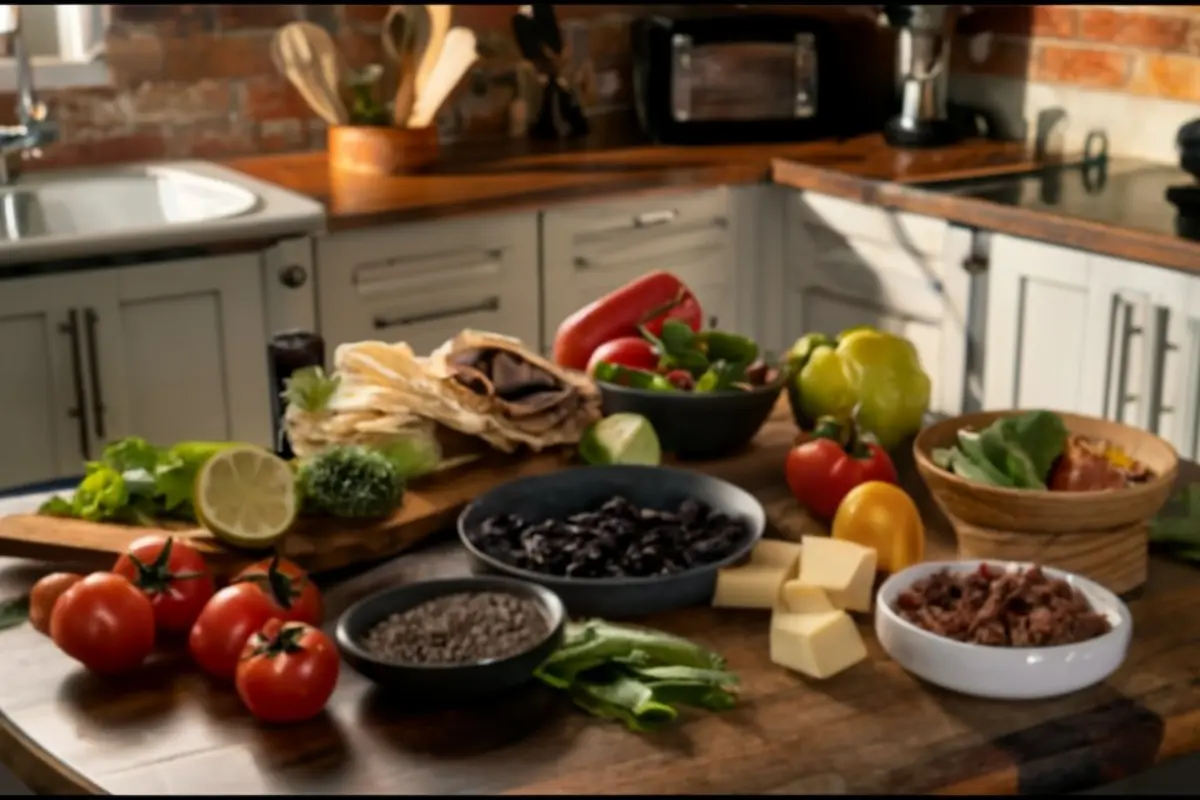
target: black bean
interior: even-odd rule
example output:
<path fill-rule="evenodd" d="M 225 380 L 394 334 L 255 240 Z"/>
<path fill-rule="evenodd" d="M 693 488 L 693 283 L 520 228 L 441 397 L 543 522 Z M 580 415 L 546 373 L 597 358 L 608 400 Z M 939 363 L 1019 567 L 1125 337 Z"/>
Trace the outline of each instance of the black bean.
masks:
<path fill-rule="evenodd" d="M 392 615 L 376 625 L 365 636 L 363 643 L 367 650 L 378 658 L 395 663 L 435 665 L 463 664 L 508 657 L 526 651 L 544 640 L 549 633 L 549 626 L 539 607 L 533 600 L 501 592 L 455 593 L 429 600 L 403 612 Z"/>
<path fill-rule="evenodd" d="M 525 520 L 516 515 L 499 515 L 485 520 L 468 536 L 483 552 L 514 566 L 545 574 L 583 578 L 622 577 L 644 577 L 673 574 L 721 560 L 744 543 L 748 532 L 745 524 L 694 499 L 686 499 L 674 510 L 639 508 L 624 497 L 615 496 L 594 509 L 574 513 L 562 519 Z"/>

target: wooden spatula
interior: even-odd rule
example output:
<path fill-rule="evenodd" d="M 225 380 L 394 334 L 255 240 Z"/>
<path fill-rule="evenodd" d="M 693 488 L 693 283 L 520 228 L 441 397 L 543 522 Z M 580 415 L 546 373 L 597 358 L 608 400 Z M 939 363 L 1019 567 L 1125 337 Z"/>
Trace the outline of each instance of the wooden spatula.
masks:
<path fill-rule="evenodd" d="M 409 128 L 421 128 L 430 125 L 439 110 L 470 68 L 478 59 L 475 34 L 465 27 L 455 27 L 447 33 L 442 54 L 423 88 L 418 80 L 417 98 L 413 113 L 408 122 Z"/>
<path fill-rule="evenodd" d="M 450 29 L 453 5 L 425 5 L 425 9 L 428 21 L 428 35 L 424 48 L 416 51 L 418 58 L 416 76 L 416 92 L 418 99 L 425 90 L 434 70 L 440 59 L 446 43 L 446 38 Z"/>

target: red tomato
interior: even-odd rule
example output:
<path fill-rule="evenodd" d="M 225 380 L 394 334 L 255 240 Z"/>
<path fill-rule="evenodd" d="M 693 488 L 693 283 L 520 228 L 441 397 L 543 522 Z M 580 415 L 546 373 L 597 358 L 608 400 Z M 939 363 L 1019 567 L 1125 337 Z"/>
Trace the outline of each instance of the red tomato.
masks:
<path fill-rule="evenodd" d="M 127 672 L 139 666 L 152 653 L 155 643 L 155 619 L 154 610 L 147 596 L 123 576 L 101 572 L 91 574 L 73 585 L 55 603 L 51 614 L 50 629 L 51 638 L 62 651 L 95 672 L 109 674 Z"/>
<path fill-rule="evenodd" d="M 158 627 L 164 632 L 181 633 L 188 631 L 215 590 L 214 582 L 202 555 L 185 541 L 156 535 L 148 535 L 135 540 L 124 554 L 118 558 L 112 571 L 127 578 L 145 593 L 153 606 Z"/>
<path fill-rule="evenodd" d="M 82 580 L 82 575 L 58 572 L 43 576 L 31 589 L 29 599 L 29 621 L 36 630 L 49 636 L 50 620 L 54 607 L 61 596 L 72 586 Z"/>
<path fill-rule="evenodd" d="M 870 481 L 897 483 L 897 475 L 889 455 L 875 442 L 853 444 L 849 453 L 838 441 L 821 436 L 799 444 L 789 452 L 785 465 L 786 480 L 795 498 L 819 519 L 826 520 L 832 519 L 838 507 L 850 490 L 863 483 Z"/>
<path fill-rule="evenodd" d="M 660 357 L 651 343 L 639 337 L 622 337 L 604 343 L 594 351 L 587 365 L 587 374 L 592 375 L 597 364 L 604 362 L 629 368 L 656 372 Z"/>
<path fill-rule="evenodd" d="M 579 309 L 560 324 L 554 342 L 554 361 L 567 368 L 585 370 L 596 348 L 614 339 L 637 336 L 639 326 L 645 326 L 655 337 L 661 333 L 663 323 L 668 319 L 679 319 L 695 331 L 700 331 L 703 321 L 702 310 L 695 296 L 677 277 L 665 271 L 654 271 Z"/>
<path fill-rule="evenodd" d="M 340 666 L 339 656 L 332 642 L 320 630 L 304 623 L 271 620 L 248 640 L 237 665 L 235 686 L 239 697 L 254 716 L 266 722 L 279 723 L 299 722 L 315 716 L 321 712 L 336 687 Z"/>
<path fill-rule="evenodd" d="M 317 625 L 321 622 L 322 602 L 318 590 L 297 566 L 289 562 L 273 559 L 249 568 L 235 578 L 233 583 L 215 594 L 204 607 L 192 628 L 189 637 L 189 650 L 196 661 L 205 671 L 218 678 L 229 679 L 234 677 L 239 657 L 248 639 L 270 620 L 295 621 Z"/>
<path fill-rule="evenodd" d="M 323 621 L 323 602 L 318 588 L 310 579 L 305 571 L 293 562 L 278 557 L 263 560 L 248 567 L 234 577 L 232 583 L 248 582 L 257 585 L 278 601 L 281 611 L 278 618 L 288 621 L 300 621 L 319 627 Z"/>

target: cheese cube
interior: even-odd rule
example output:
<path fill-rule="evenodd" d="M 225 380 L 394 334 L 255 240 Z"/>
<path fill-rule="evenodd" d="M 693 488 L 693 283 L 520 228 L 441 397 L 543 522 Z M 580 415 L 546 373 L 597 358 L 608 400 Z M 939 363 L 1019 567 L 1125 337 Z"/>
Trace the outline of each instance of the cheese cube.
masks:
<path fill-rule="evenodd" d="M 802 540 L 803 554 L 798 579 L 803 585 L 823 589 L 836 609 L 866 612 L 870 610 L 877 560 L 876 550 L 855 543 L 818 536 L 804 536 Z"/>
<path fill-rule="evenodd" d="M 789 613 L 812 613 L 832 611 L 836 610 L 825 591 L 819 588 L 806 585 L 798 580 L 791 580 L 784 583 L 781 594 L 783 610 Z"/>
<path fill-rule="evenodd" d="M 799 543 L 780 540 L 761 539 L 753 548 L 750 555 L 750 565 L 784 567 L 788 569 L 788 579 L 796 576 L 802 549 Z"/>
<path fill-rule="evenodd" d="M 773 663 L 817 679 L 829 678 L 864 660 L 867 655 L 865 645 L 853 621 L 846 612 L 837 610 L 814 613 L 796 614 L 778 612 L 773 615 L 769 637 L 770 658 Z"/>
<path fill-rule="evenodd" d="M 788 569 L 783 567 L 756 565 L 752 563 L 744 566 L 723 568 L 718 570 L 716 589 L 712 603 L 713 607 L 726 608 L 773 609 L 778 605 L 781 587 L 788 577 Z"/>

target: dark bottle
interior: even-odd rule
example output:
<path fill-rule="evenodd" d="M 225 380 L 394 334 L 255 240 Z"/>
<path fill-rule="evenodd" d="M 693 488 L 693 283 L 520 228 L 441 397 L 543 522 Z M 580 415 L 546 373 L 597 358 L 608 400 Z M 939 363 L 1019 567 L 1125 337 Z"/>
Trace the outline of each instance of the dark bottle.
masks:
<path fill-rule="evenodd" d="M 267 346 L 271 410 L 274 429 L 273 434 L 277 454 L 283 458 L 292 458 L 294 454 L 288 441 L 283 423 L 285 405 L 282 396 L 287 378 L 300 369 L 316 366 L 325 367 L 325 343 L 318 334 L 304 331 L 286 331 L 272 336 Z"/>

